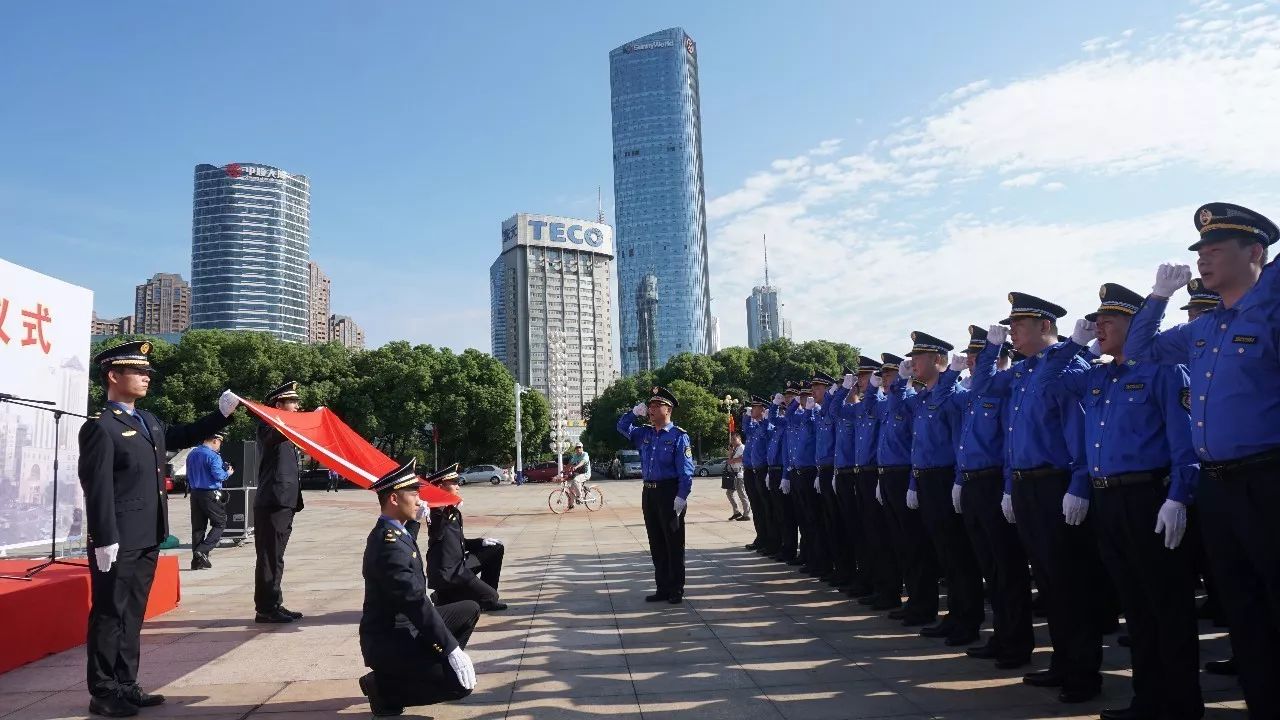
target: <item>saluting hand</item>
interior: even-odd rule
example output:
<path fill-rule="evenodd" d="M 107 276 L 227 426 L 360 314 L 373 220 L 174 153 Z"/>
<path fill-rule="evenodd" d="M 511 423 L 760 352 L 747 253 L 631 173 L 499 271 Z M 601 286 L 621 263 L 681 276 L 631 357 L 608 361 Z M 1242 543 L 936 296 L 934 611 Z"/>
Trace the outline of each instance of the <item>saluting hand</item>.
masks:
<path fill-rule="evenodd" d="M 949 369 L 958 373 L 963 371 L 966 369 L 967 361 L 965 355 L 959 354 L 952 354 L 949 365 Z"/>
<path fill-rule="evenodd" d="M 848 373 L 843 376 L 843 380 L 842 385 L 844 389 L 848 390 L 852 390 L 854 386 L 855 379 L 853 374 Z"/>
<path fill-rule="evenodd" d="M 632 413 L 637 417 L 644 418 L 647 414 L 647 405 L 644 403 L 637 403 L 632 409 Z"/>
<path fill-rule="evenodd" d="M 1075 343 L 1082 346 L 1089 346 L 1093 340 L 1097 338 L 1096 324 L 1085 319 L 1081 318 L 1076 321 L 1073 332 L 1070 339 Z"/>
<path fill-rule="evenodd" d="M 989 326 L 987 340 L 987 344 L 1001 345 L 1006 341 L 1008 334 L 1008 330 L 1005 326 L 998 324 Z"/>
<path fill-rule="evenodd" d="M 1155 282 L 1152 289 L 1152 295 L 1158 298 L 1167 299 L 1176 291 L 1187 284 L 1191 280 L 1192 274 L 1188 265 L 1175 263 L 1162 263 L 1157 270 Z"/>
<path fill-rule="evenodd" d="M 783 393 L 775 393 L 772 399 L 772 403 L 774 406 L 778 406 L 782 405 L 784 398 Z"/>

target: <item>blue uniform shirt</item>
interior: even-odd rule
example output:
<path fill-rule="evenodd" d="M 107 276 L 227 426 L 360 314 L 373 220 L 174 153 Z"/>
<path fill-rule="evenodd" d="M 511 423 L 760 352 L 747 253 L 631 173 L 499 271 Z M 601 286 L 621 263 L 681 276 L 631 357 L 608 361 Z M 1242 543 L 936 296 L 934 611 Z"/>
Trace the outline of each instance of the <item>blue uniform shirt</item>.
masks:
<path fill-rule="evenodd" d="M 751 418 L 750 411 L 743 414 L 742 429 L 746 439 L 746 449 L 744 453 L 744 467 L 753 468 L 768 466 L 767 460 L 769 437 L 769 423 L 767 415 L 758 421 Z"/>
<path fill-rule="evenodd" d="M 798 399 L 792 401 L 783 417 L 786 424 L 787 440 L 786 446 L 787 454 L 787 467 L 792 469 L 815 467 L 815 436 L 814 429 L 815 421 L 814 412 L 801 407 Z"/>
<path fill-rule="evenodd" d="M 1042 380 L 1042 362 L 1062 351 L 1069 355 L 1068 368 L 1088 369 L 1088 363 L 1076 354 L 1077 345 L 1065 350 L 1060 342 L 1002 372 L 995 368 L 1000 345 L 989 342 L 979 355 L 974 367 L 972 389 L 977 394 L 1001 397 L 1012 406 L 1009 410 L 1005 438 L 1005 466 L 1010 470 L 1026 470 L 1050 467 L 1071 471 L 1072 477 L 1069 493 L 1082 498 L 1091 498 L 1091 491 L 1083 457 L 1083 411 L 1079 403 L 1061 389 L 1048 387 Z M 1012 492 L 1012 474 L 1006 473 L 1006 493 Z"/>
<path fill-rule="evenodd" d="M 767 432 L 768 436 L 767 465 L 781 467 L 786 465 L 786 448 L 785 444 L 786 438 L 785 425 L 783 417 L 784 412 L 780 406 L 771 406 L 768 413 L 769 423 Z"/>
<path fill-rule="evenodd" d="M 1275 301 L 1277 292 L 1276 262 L 1264 269 L 1263 278 L 1231 308 L 1218 307 L 1190 322 L 1157 334 L 1168 301 L 1149 297 L 1132 322 L 1125 346 L 1126 356 L 1139 361 L 1171 365 L 1185 363 L 1189 370 L 1191 437 L 1194 450 L 1202 461 L 1219 462 L 1238 459 L 1280 447 L 1280 344 L 1280 308 Z"/>
<path fill-rule="evenodd" d="M 836 432 L 837 420 L 836 410 L 842 402 L 847 391 L 841 385 L 827 391 L 822 402 L 814 409 L 815 459 L 815 464 L 821 466 L 834 464 L 835 460 Z"/>
<path fill-rule="evenodd" d="M 878 435 L 877 460 L 879 466 L 911 466 L 911 418 L 910 409 L 903 400 L 916 394 L 900 376 L 885 394 L 886 400 L 878 405 Z"/>
<path fill-rule="evenodd" d="M 670 422 L 662 430 L 639 424 L 635 415 L 627 411 L 617 422 L 617 430 L 630 440 L 641 454 L 643 480 L 650 482 L 678 482 L 677 496 L 687 499 L 691 491 L 694 468 L 691 445 L 687 433 Z"/>
<path fill-rule="evenodd" d="M 1085 412 L 1085 456 L 1091 478 L 1171 468 L 1171 479 L 1168 498 L 1191 505 L 1198 483 L 1199 465 L 1191 443 L 1190 420 L 1184 402 L 1187 398 L 1188 379 L 1185 369 L 1177 364 L 1165 366 L 1129 360 L 1122 364 L 1110 363 L 1085 369 L 1065 369 L 1065 360 L 1060 356 L 1045 362 L 1045 383 L 1058 383 L 1083 403 Z"/>
<path fill-rule="evenodd" d="M 904 399 L 904 403 L 910 408 L 912 433 L 911 458 L 913 468 L 924 469 L 945 467 L 950 468 L 956 465 L 956 448 L 962 424 L 961 399 L 968 391 L 958 387 L 958 375 L 953 373 L 940 378 L 935 385 L 918 393 L 913 397 Z M 913 473 L 909 487 L 916 489 L 916 479 Z"/>
<path fill-rule="evenodd" d="M 886 401 L 879 388 L 869 387 L 859 402 L 852 404 L 848 403 L 844 405 L 845 412 L 851 412 L 855 423 L 854 452 L 854 465 L 860 467 L 877 465 L 877 456 L 879 433 L 879 408 Z"/>
<path fill-rule="evenodd" d="M 831 402 L 836 419 L 835 424 L 835 444 L 834 463 L 837 468 L 850 468 L 856 465 L 856 454 L 855 445 L 857 433 L 857 414 L 860 404 L 848 401 L 855 396 L 855 391 L 846 391 L 838 403 Z"/>
<path fill-rule="evenodd" d="M 971 391 L 964 394 L 961 400 L 962 424 L 957 447 L 957 484 L 963 485 L 962 472 L 983 470 L 1002 467 L 1004 463 L 1004 435 L 1008 426 L 1007 403 L 1002 397 L 991 395 L 982 395 Z"/>
<path fill-rule="evenodd" d="M 228 475 L 221 457 L 208 446 L 202 444 L 196 446 L 191 450 L 186 459 L 186 471 L 188 484 L 191 489 L 200 490 L 220 490 Z"/>

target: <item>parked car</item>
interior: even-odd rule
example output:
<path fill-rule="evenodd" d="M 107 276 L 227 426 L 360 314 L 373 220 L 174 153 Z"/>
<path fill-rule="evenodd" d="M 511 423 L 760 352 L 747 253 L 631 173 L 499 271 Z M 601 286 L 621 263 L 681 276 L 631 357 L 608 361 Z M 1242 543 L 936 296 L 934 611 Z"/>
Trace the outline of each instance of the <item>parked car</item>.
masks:
<path fill-rule="evenodd" d="M 526 466 L 522 469 L 525 478 L 525 482 L 532 483 L 555 482 L 557 473 L 557 463 L 553 461 L 549 461 Z"/>
<path fill-rule="evenodd" d="M 625 449 L 617 452 L 611 468 L 610 477 L 616 479 L 620 478 L 641 477 L 643 473 L 643 467 L 641 461 L 640 454 L 637 450 Z"/>
<path fill-rule="evenodd" d="M 702 477 L 723 475 L 727 462 L 727 458 L 722 457 L 707 460 L 697 465 L 695 470 L 695 474 Z"/>
<path fill-rule="evenodd" d="M 504 475 L 503 469 L 494 465 L 474 465 L 466 468 L 459 473 L 459 484 L 464 486 L 469 483 L 477 483 L 488 482 L 494 485 L 498 485 L 502 482 Z"/>

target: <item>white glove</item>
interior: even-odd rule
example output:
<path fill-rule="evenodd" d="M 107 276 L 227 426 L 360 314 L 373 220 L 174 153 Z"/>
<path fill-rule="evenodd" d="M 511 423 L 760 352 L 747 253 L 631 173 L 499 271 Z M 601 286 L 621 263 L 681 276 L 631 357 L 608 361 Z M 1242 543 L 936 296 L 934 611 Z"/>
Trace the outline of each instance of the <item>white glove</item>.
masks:
<path fill-rule="evenodd" d="M 813 397 L 809 397 L 805 399 L 805 404 L 804 406 L 806 410 L 813 410 L 816 406 L 816 402 Z"/>
<path fill-rule="evenodd" d="M 902 361 L 899 366 L 899 376 L 904 380 L 908 381 L 912 378 L 912 374 L 913 367 L 911 358 L 907 358 Z"/>
<path fill-rule="evenodd" d="M 875 388 L 880 388 L 883 384 L 883 377 L 873 374 L 870 379 L 869 382 L 870 385 Z"/>
<path fill-rule="evenodd" d="M 240 403 L 240 399 L 228 389 L 221 394 L 218 400 L 218 408 L 224 417 L 230 417 L 236 408 Z"/>
<path fill-rule="evenodd" d="M 1091 342 L 1097 338 L 1096 324 L 1082 318 L 1076 321 L 1071 337 L 1072 341 L 1081 346 L 1089 346 Z"/>
<path fill-rule="evenodd" d="M 878 503 L 883 506 L 885 503 L 882 493 L 881 487 L 879 481 L 877 481 L 875 492 L 875 497 Z"/>
<path fill-rule="evenodd" d="M 647 414 L 647 405 L 644 403 L 637 403 L 632 409 L 632 413 L 637 417 L 645 417 Z"/>
<path fill-rule="evenodd" d="M 819 478 L 815 478 L 813 486 L 815 491 L 820 495 L 821 493 L 821 486 Z"/>
<path fill-rule="evenodd" d="M 1088 346 L 1088 352 L 1095 357 L 1101 357 L 1103 353 L 1101 350 L 1100 343 L 1096 338 Z"/>
<path fill-rule="evenodd" d="M 119 548 L 119 543 L 114 543 L 104 547 L 98 547 L 94 549 L 95 557 L 95 564 L 100 572 L 108 572 L 117 559 Z"/>
<path fill-rule="evenodd" d="M 471 690 L 475 688 L 476 684 L 476 676 L 474 666 L 468 655 L 463 651 L 461 647 L 456 647 L 448 656 L 448 662 L 458 678 L 459 683 L 464 689 Z"/>
<path fill-rule="evenodd" d="M 675 497 L 673 506 L 674 512 L 678 515 L 684 513 L 687 507 L 687 498 Z"/>
<path fill-rule="evenodd" d="M 1156 275 L 1156 279 L 1151 292 L 1154 296 L 1167 299 L 1176 291 L 1184 286 L 1191 280 L 1192 274 L 1189 265 L 1173 263 L 1164 263 L 1159 266 Z"/>
<path fill-rule="evenodd" d="M 909 509 L 913 510 L 917 510 L 919 507 L 918 493 L 916 490 L 908 489 L 906 495 L 906 504 Z"/>
<path fill-rule="evenodd" d="M 1172 550 L 1179 546 L 1185 533 L 1187 522 L 1187 515 L 1186 506 L 1178 501 L 1166 499 L 1158 512 L 1155 532 L 1164 534 L 1165 547 Z"/>
<path fill-rule="evenodd" d="M 833 478 L 832 488 L 833 492 L 833 495 L 837 495 L 838 497 L 838 482 Z"/>
<path fill-rule="evenodd" d="M 854 386 L 855 379 L 853 374 L 845 374 L 843 377 L 842 387 L 847 390 L 852 390 Z"/>
<path fill-rule="evenodd" d="M 1085 519 L 1089 508 L 1089 501 L 1066 492 L 1063 497 L 1062 506 L 1062 511 L 1065 518 L 1065 522 L 1069 525 L 1076 526 L 1080 525 Z"/>
<path fill-rule="evenodd" d="M 1007 522 L 1011 524 L 1016 524 L 1016 520 L 1011 495 L 1007 493 L 1003 493 L 1001 501 L 1001 510 Z"/>
<path fill-rule="evenodd" d="M 962 495 L 962 486 L 954 484 L 952 484 L 951 495 L 953 507 L 956 514 L 962 514 L 962 505 L 961 501 Z"/>
<path fill-rule="evenodd" d="M 1008 329 L 1002 325 L 997 324 L 989 326 L 987 340 L 987 344 L 1001 345 L 1006 341 L 1008 334 Z"/>
<path fill-rule="evenodd" d="M 784 495 L 789 494 L 791 489 L 790 478 L 788 477 L 782 477 L 780 484 L 780 488 Z"/>
<path fill-rule="evenodd" d="M 492 538 L 482 538 L 482 546 L 488 547 L 493 546 L 503 546 L 504 544 L 500 539 Z"/>
<path fill-rule="evenodd" d="M 784 397 L 782 393 L 775 393 L 772 399 L 772 405 L 777 406 L 783 405 Z"/>
<path fill-rule="evenodd" d="M 415 514 L 415 520 L 421 524 L 426 522 L 429 514 L 429 509 L 428 504 L 420 500 L 419 501 Z"/>
<path fill-rule="evenodd" d="M 967 361 L 965 355 L 957 354 L 952 354 L 949 366 L 949 369 L 958 373 L 963 371 L 966 369 Z"/>

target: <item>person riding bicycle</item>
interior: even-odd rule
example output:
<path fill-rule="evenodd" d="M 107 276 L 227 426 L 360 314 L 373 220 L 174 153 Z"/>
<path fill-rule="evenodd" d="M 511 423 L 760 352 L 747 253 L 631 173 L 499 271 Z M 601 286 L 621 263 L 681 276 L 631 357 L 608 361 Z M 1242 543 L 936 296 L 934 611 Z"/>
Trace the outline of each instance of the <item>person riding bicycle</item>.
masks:
<path fill-rule="evenodd" d="M 579 502 L 583 495 L 585 483 L 590 479 L 591 470 L 589 454 L 584 450 L 583 443 L 577 442 L 574 446 L 574 451 L 570 458 L 569 465 L 566 469 L 566 475 L 573 477 L 568 487 L 569 509 L 573 509 L 575 502 Z"/>

